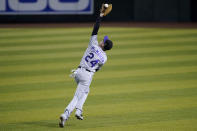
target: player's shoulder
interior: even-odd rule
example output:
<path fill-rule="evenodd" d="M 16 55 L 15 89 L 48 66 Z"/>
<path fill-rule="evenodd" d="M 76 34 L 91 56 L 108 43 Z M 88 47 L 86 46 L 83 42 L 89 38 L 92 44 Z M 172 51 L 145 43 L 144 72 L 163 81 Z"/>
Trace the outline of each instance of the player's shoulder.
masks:
<path fill-rule="evenodd" d="M 97 35 L 92 35 L 90 39 L 90 41 L 89 45 L 98 45 Z"/>
<path fill-rule="evenodd" d="M 93 35 L 92 34 L 91 39 L 97 39 L 97 35 Z"/>
<path fill-rule="evenodd" d="M 97 35 L 92 35 L 90 39 L 90 43 L 92 41 L 97 41 Z"/>

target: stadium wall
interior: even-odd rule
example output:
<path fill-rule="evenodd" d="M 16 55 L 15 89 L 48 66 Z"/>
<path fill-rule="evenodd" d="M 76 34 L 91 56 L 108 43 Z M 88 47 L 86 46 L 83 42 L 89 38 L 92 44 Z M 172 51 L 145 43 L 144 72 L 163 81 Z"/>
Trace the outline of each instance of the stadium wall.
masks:
<path fill-rule="evenodd" d="M 106 2 L 114 4 L 113 5 L 113 13 L 109 14 L 109 16 L 105 18 L 104 17 L 105 21 L 116 21 L 120 22 L 121 21 L 147 22 L 188 22 L 197 21 L 196 15 L 197 13 L 196 7 L 195 2 L 196 4 L 196 0 L 124 0 L 124 2 L 120 2 L 119 0 L 106 0 Z M 103 2 L 104 1 L 98 0 L 93 0 L 93 13 L 85 14 L 27 14 L 1 14 L 1 11 L 0 14 L 0 23 L 35 23 L 46 22 L 50 23 L 57 22 L 91 22 L 95 20 L 96 15 L 98 15 L 97 11 L 99 10 L 100 6 Z M 31 1 L 35 1 L 37 0 L 33 0 Z M 78 0 L 74 0 L 72 1 L 76 1 Z M 71 1 L 73 0 L 68 0 Z"/>

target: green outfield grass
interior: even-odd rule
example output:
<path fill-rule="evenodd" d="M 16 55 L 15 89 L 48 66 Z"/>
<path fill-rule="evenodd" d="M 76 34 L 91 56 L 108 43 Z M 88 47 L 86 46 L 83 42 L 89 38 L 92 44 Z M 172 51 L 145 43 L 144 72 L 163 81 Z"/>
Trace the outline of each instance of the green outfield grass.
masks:
<path fill-rule="evenodd" d="M 107 52 L 108 56 L 108 60 L 104 67 L 94 76 L 89 95 L 84 107 L 84 114 L 85 120 L 81 121 L 74 118 L 74 112 L 64 129 L 60 129 L 58 125 L 59 117 L 62 112 L 73 96 L 76 88 L 76 85 L 73 79 L 69 77 L 70 70 L 77 67 L 88 44 L 92 28 L 51 28 L 47 29 L 43 28 L 17 28 L 13 29 L 5 28 L 0 28 L 0 131 L 49 131 L 70 130 L 99 131 L 103 130 L 128 131 L 197 131 L 197 29 L 177 29 L 143 28 L 113 28 L 101 27 L 98 39 L 101 40 L 104 35 L 108 35 L 114 42 L 114 46 L 113 50 Z"/>

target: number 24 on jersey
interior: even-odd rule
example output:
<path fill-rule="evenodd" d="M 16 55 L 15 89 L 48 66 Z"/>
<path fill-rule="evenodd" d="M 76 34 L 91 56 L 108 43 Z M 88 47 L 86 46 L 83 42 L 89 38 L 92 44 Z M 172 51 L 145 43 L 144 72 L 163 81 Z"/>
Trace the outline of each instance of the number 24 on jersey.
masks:
<path fill-rule="evenodd" d="M 93 57 L 94 59 L 94 53 L 88 53 L 90 54 L 85 57 L 85 61 L 90 63 L 91 65 L 91 67 L 93 67 L 100 61 L 98 59 L 94 60 Z"/>

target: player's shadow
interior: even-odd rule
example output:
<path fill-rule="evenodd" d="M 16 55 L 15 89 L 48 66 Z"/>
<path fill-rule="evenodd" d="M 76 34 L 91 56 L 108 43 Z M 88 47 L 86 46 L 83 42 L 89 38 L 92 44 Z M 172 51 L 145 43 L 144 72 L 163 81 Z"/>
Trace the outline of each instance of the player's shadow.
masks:
<path fill-rule="evenodd" d="M 53 128 L 57 128 L 58 127 L 58 123 L 57 122 L 55 123 L 56 122 L 42 121 L 35 121 L 33 122 L 27 122 L 21 123 L 19 124 L 28 125 L 37 126 L 41 126 Z"/>
<path fill-rule="evenodd" d="M 32 122 L 25 122 L 20 124 L 26 125 L 39 126 L 43 127 L 56 128 L 60 128 L 59 125 L 58 121 L 36 121 Z M 69 126 L 74 126 L 71 124 L 67 124 L 67 128 Z"/>

